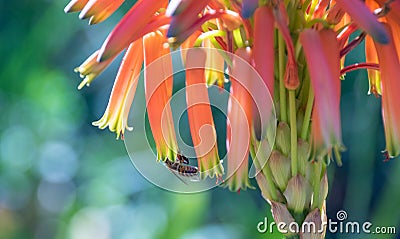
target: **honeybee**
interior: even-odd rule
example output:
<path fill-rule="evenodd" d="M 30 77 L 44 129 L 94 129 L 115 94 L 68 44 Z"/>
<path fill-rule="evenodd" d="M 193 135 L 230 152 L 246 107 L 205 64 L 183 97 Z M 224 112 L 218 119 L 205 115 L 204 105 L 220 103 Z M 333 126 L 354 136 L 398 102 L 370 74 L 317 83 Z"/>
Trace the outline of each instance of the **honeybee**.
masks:
<path fill-rule="evenodd" d="M 199 180 L 197 179 L 199 172 L 197 167 L 189 165 L 189 159 L 183 155 L 178 153 L 175 162 L 171 161 L 170 159 L 166 158 L 165 163 L 166 167 L 175 174 L 179 174 L 180 176 L 189 177 L 193 180 L 191 181 L 195 181 Z M 176 176 L 181 179 L 178 175 Z M 187 183 L 182 180 L 185 184 Z"/>
<path fill-rule="evenodd" d="M 189 164 L 189 159 L 183 155 L 178 153 L 177 156 L 177 160 L 181 163 L 185 164 Z"/>

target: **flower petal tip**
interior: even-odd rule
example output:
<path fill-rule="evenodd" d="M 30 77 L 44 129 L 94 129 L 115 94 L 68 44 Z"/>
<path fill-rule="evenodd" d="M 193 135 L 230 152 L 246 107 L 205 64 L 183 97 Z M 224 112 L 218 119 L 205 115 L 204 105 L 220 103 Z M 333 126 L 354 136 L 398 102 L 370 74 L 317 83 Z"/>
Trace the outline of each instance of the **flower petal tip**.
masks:
<path fill-rule="evenodd" d="M 89 0 L 73 0 L 68 3 L 68 5 L 64 8 L 64 12 L 66 13 L 70 13 L 74 12 L 81 11 Z"/>
<path fill-rule="evenodd" d="M 86 80 L 84 80 L 78 85 L 77 89 L 80 90 L 85 86 L 89 87 L 90 86 L 90 82 L 89 84 Z"/>
<path fill-rule="evenodd" d="M 85 13 L 87 12 L 82 12 L 84 11 L 80 12 L 80 15 L 79 13 L 78 17 L 80 20 L 84 20 L 90 17 L 90 16 Z"/>

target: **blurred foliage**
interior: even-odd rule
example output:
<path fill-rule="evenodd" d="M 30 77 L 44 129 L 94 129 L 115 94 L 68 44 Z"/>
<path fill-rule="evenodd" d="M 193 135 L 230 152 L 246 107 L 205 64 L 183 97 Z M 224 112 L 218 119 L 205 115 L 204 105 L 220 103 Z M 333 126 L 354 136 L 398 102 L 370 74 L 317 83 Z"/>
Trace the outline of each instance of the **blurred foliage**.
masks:
<path fill-rule="evenodd" d="M 76 88 L 80 78 L 71 70 L 97 48 L 124 11 L 117 12 L 112 18 L 97 26 L 87 26 L 85 22 L 77 19 L 77 14 L 63 14 L 64 1 L 35 1 L 22 0 L 0 2 L 0 120 L 0 239 L 37 239 L 58 238 L 85 239 L 176 238 L 189 239 L 212 238 L 224 239 L 255 238 L 282 238 L 278 235 L 259 234 L 255 226 L 267 216 L 271 219 L 268 205 L 262 198 L 258 190 L 252 190 L 235 194 L 219 188 L 203 193 L 189 195 L 175 194 L 160 189 L 147 182 L 133 167 L 127 155 L 122 141 L 115 141 L 115 135 L 92 127 L 89 123 L 99 118 L 105 108 L 116 70 L 115 62 L 91 87 L 78 92 Z M 337 210 L 345 209 L 353 220 L 371 220 L 377 225 L 400 226 L 400 186 L 397 177 L 400 171 L 400 164 L 396 159 L 382 164 L 383 157 L 380 152 L 384 147 L 384 143 L 380 112 L 380 100 L 366 94 L 367 90 L 366 71 L 349 73 L 343 83 L 342 110 L 344 140 L 348 149 L 344 154 L 344 164 L 343 168 L 330 167 L 331 190 L 327 204 L 328 216 L 335 219 Z M 138 138 L 138 148 L 144 150 L 143 140 Z M 344 238 L 344 235 L 328 235 L 327 238 Z M 127 1 L 121 8 L 125 9 L 130 6 L 131 1 Z M 223 118 L 216 123 L 222 127 L 225 123 Z M 138 94 L 143 94 L 142 84 L 138 89 Z M 381 238 L 394 238 L 396 236 L 386 235 Z"/>

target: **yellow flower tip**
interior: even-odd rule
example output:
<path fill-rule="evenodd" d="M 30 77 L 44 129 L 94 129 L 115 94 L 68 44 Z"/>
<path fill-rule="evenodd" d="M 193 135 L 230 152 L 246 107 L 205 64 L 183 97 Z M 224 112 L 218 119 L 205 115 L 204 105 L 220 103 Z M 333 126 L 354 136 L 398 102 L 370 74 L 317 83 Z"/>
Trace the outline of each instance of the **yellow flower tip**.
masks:
<path fill-rule="evenodd" d="M 200 179 L 204 179 L 207 177 L 214 178 L 214 175 L 217 179 L 221 178 L 224 173 L 224 168 L 218 154 L 218 150 L 216 146 L 214 146 L 206 155 L 198 157 L 198 166 L 200 174 Z M 198 155 L 199 153 L 204 150 L 198 149 L 200 150 L 195 150 Z"/>
<path fill-rule="evenodd" d="M 204 179 L 208 177 L 212 178 L 216 177 L 217 181 L 217 183 L 221 180 L 222 176 L 224 173 L 224 169 L 221 160 L 221 162 L 216 165 L 215 166 L 211 168 L 209 167 L 205 170 L 203 170 L 199 169 L 200 179 Z"/>
<path fill-rule="evenodd" d="M 95 77 L 92 76 L 94 75 L 89 75 L 85 77 L 78 86 L 78 88 L 77 86 L 78 90 L 80 90 L 85 86 L 89 87 L 91 82 Z"/>
<path fill-rule="evenodd" d="M 93 122 L 92 121 L 92 125 L 97 127 L 101 129 L 103 129 L 107 127 L 108 123 L 109 119 L 110 121 L 109 113 L 108 109 L 107 109 L 103 116 L 98 120 Z"/>
<path fill-rule="evenodd" d="M 233 175 L 222 183 L 221 186 L 228 189 L 233 192 L 239 192 L 243 190 L 251 189 L 255 189 L 256 188 L 252 185 L 251 184 L 247 175 L 247 173 L 245 177 L 239 177 L 235 174 Z"/>
<path fill-rule="evenodd" d="M 120 140 L 118 139 L 124 140 L 124 133 L 122 129 L 121 131 L 117 131 L 116 140 Z"/>
<path fill-rule="evenodd" d="M 198 165 L 201 179 L 205 179 L 207 177 L 214 178 L 214 175 L 217 179 L 220 178 L 224 173 L 224 169 L 222 164 L 222 160 L 220 160 L 217 150 L 216 146 L 206 155 L 198 158 Z M 196 150 L 197 154 L 203 150 L 199 149 L 201 150 Z"/>
<path fill-rule="evenodd" d="M 83 81 L 78 85 L 77 89 L 80 90 L 87 84 L 85 83 L 87 82 Z"/>
<path fill-rule="evenodd" d="M 117 117 L 112 118 L 109 114 L 108 110 L 107 109 L 103 116 L 99 120 L 92 122 L 92 125 L 97 127 L 102 130 L 103 130 L 108 127 L 110 131 L 111 132 L 115 132 L 116 134 L 116 140 L 120 139 L 124 141 L 124 136 L 125 130 L 132 130 L 132 127 L 128 127 L 127 125 L 124 125 L 121 119 Z"/>
<path fill-rule="evenodd" d="M 99 51 L 95 51 L 92 55 L 87 58 L 82 64 L 74 69 L 75 72 L 79 73 L 81 78 L 84 78 L 82 82 L 79 84 L 78 89 L 82 89 L 85 85 L 89 86 L 91 82 L 107 68 L 114 59 L 115 58 L 111 58 L 106 61 L 102 62 L 97 62 L 96 59 L 98 55 Z"/>

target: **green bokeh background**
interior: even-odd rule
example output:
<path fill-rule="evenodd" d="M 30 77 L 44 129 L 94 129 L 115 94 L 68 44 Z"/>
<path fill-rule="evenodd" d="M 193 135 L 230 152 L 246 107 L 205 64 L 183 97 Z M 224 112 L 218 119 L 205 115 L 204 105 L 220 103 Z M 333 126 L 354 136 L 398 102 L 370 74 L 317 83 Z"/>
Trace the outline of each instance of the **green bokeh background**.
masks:
<path fill-rule="evenodd" d="M 92 127 L 90 123 L 100 117 L 105 109 L 119 60 L 103 73 L 91 86 L 80 91 L 75 90 L 80 79 L 72 70 L 98 48 L 108 33 L 133 1 L 126 1 L 121 9 L 104 23 L 89 27 L 85 21 L 78 20 L 77 14 L 64 14 L 63 9 L 67 1 L 22 0 L 0 2 L 0 215 L 0 239 L 47 239 L 54 238 L 89 239 L 174 238 L 191 239 L 214 238 L 218 239 L 261 238 L 283 238 L 278 234 L 259 234 L 255 226 L 267 216 L 271 220 L 268 204 L 263 200 L 258 190 L 250 190 L 236 194 L 221 188 L 216 188 L 207 192 L 190 195 L 174 194 L 158 188 L 145 180 L 132 165 L 122 141 L 116 141 L 114 134 Z M 347 150 L 343 155 L 343 165 L 340 169 L 334 165 L 329 167 L 330 191 L 327 203 L 328 218 L 336 219 L 336 212 L 342 209 L 346 210 L 351 221 L 371 221 L 377 226 L 396 226 L 400 230 L 400 162 L 396 159 L 383 163 L 384 158 L 381 153 L 385 146 L 380 109 L 380 99 L 367 95 L 366 71 L 356 71 L 348 74 L 342 86 L 342 124 L 344 140 Z M 396 235 L 352 235 L 330 234 L 326 238 L 396 238 Z M 361 45 L 347 58 L 347 64 L 363 57 Z M 147 149 L 142 138 L 138 138 L 138 151 Z M 138 88 L 138 95 L 143 97 L 143 83 Z M 222 128 L 225 123 L 220 119 L 217 123 Z"/>

